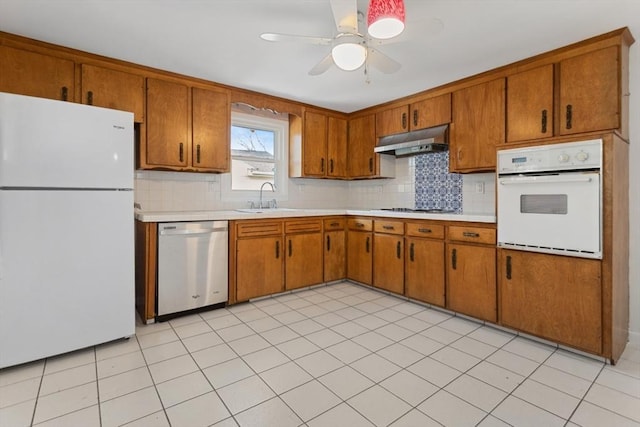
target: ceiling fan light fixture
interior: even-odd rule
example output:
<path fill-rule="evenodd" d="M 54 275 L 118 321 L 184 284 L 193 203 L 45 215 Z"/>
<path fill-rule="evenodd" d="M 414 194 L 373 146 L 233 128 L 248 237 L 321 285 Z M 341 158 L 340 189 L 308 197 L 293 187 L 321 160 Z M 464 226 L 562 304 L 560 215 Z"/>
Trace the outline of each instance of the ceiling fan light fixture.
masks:
<path fill-rule="evenodd" d="M 350 41 L 336 44 L 332 49 L 332 57 L 336 66 L 341 69 L 347 71 L 352 71 L 361 67 L 364 63 L 366 59 L 367 51 L 365 47 L 361 44 Z"/>
<path fill-rule="evenodd" d="M 404 4 L 403 0 L 370 0 L 367 17 L 368 32 L 370 36 L 379 39 L 389 39 L 397 36 L 404 30 L 405 12 Z"/>

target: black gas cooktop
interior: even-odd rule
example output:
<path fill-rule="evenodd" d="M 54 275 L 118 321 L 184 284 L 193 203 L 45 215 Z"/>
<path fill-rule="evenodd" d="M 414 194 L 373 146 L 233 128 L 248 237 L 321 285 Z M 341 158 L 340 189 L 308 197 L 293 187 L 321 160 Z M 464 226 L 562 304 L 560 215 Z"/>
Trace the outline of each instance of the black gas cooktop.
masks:
<path fill-rule="evenodd" d="M 392 208 L 383 208 L 380 210 L 396 212 L 417 213 L 455 213 L 455 210 L 450 210 L 439 208 L 418 209 L 398 207 Z"/>

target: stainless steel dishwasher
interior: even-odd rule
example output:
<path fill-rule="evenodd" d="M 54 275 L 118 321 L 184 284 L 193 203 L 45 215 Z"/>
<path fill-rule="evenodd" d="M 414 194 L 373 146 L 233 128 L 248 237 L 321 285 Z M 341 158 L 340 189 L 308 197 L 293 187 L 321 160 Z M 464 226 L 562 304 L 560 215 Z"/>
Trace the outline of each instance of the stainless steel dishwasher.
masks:
<path fill-rule="evenodd" d="M 209 221 L 205 222 L 184 222 L 160 223 L 158 227 L 158 256 L 157 319 L 162 320 L 183 312 L 215 305 L 224 305 L 228 300 L 228 221 Z"/>

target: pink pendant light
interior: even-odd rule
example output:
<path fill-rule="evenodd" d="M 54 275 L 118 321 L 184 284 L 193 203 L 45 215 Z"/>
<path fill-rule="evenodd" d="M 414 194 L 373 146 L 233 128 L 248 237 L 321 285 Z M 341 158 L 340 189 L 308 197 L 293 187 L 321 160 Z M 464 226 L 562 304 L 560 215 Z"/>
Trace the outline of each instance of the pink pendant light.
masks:
<path fill-rule="evenodd" d="M 398 35 L 404 30 L 405 12 L 403 0 L 370 0 L 369 4 L 367 20 L 368 32 L 371 37 L 382 39 L 386 39 L 394 37 Z"/>

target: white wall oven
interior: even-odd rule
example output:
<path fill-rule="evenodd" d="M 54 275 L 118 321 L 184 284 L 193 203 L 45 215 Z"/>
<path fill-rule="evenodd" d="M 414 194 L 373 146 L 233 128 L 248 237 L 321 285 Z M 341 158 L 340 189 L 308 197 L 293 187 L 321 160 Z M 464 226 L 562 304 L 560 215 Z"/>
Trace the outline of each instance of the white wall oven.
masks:
<path fill-rule="evenodd" d="M 602 259 L 602 139 L 502 150 L 498 150 L 498 182 L 497 195 L 498 247 L 596 259 Z"/>

